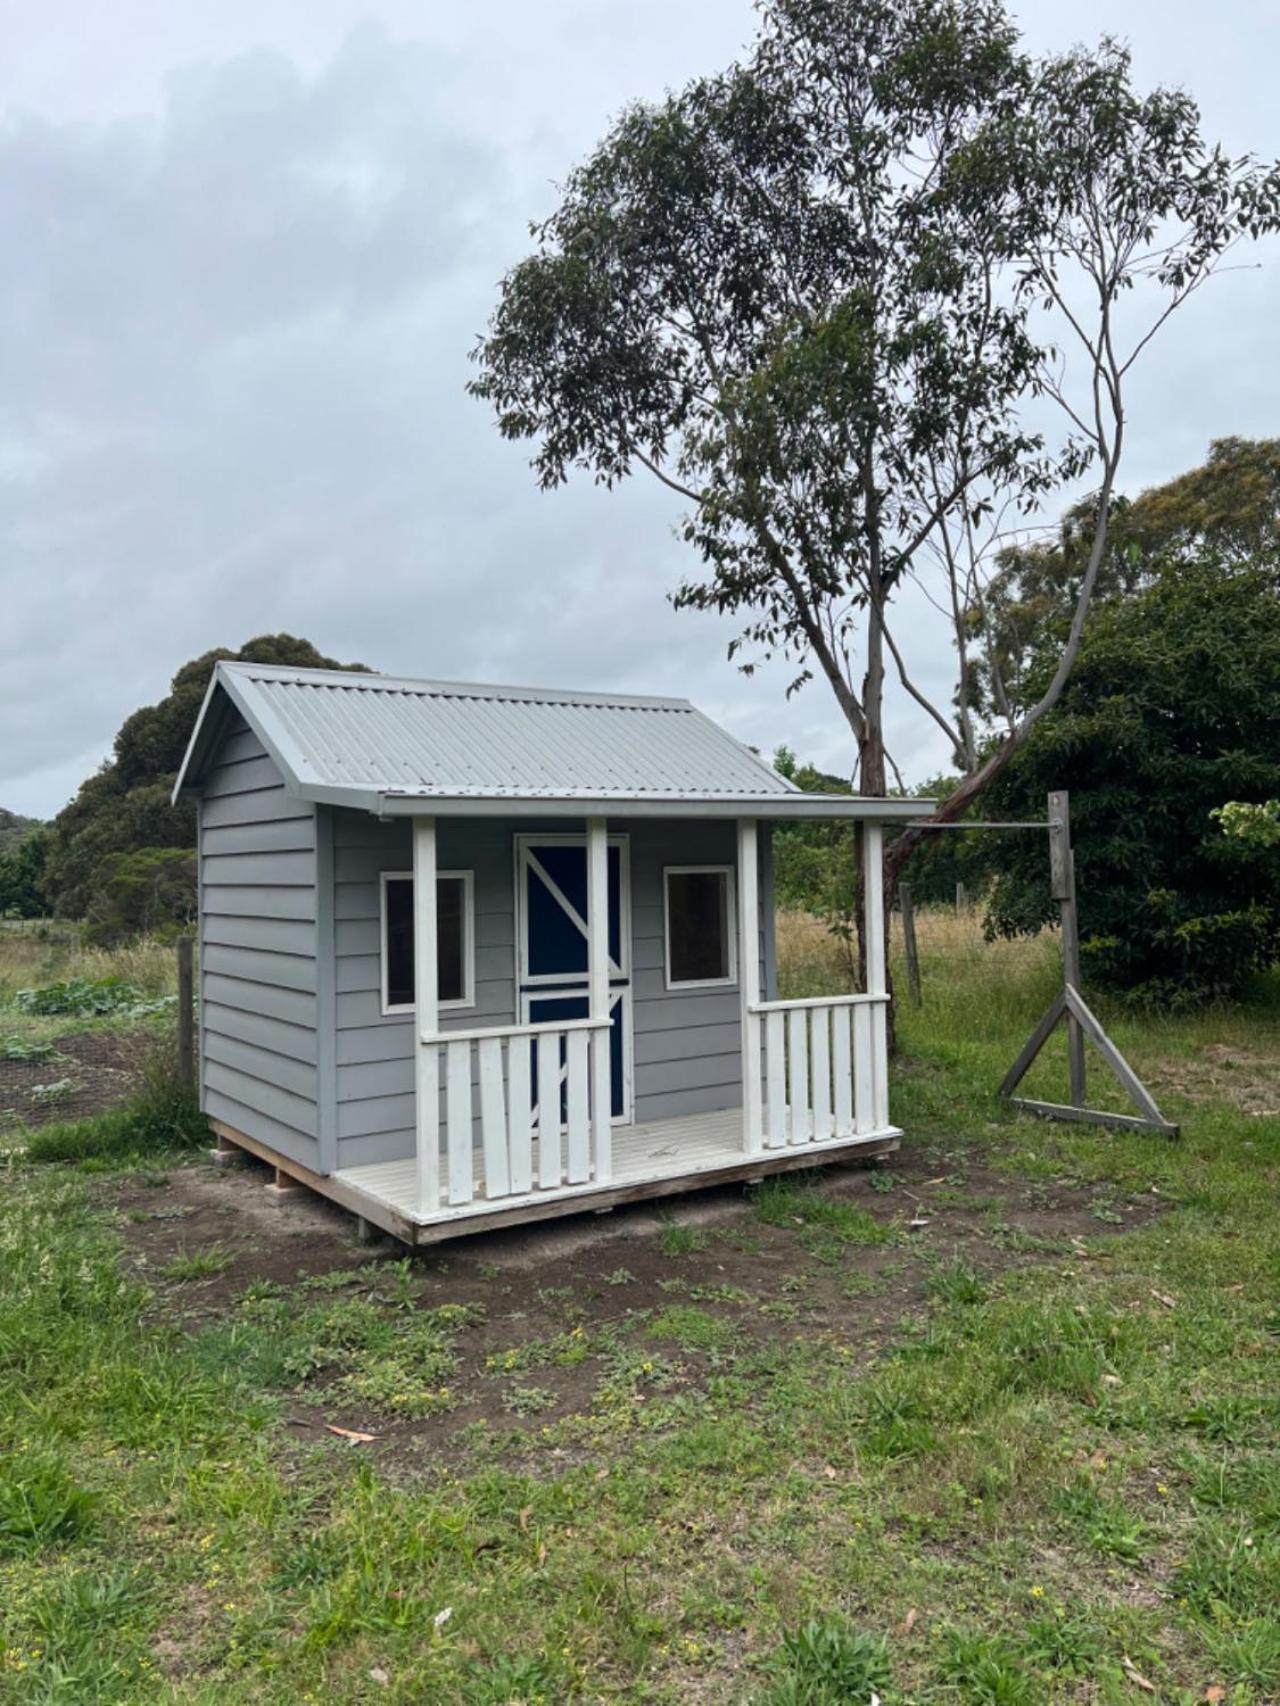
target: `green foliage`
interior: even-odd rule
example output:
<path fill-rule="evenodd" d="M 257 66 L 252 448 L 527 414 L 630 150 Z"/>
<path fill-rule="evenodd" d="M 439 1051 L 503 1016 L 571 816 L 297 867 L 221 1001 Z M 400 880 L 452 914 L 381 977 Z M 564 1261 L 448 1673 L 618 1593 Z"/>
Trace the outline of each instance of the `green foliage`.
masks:
<path fill-rule="evenodd" d="M 112 759 L 86 781 L 53 823 L 42 892 L 58 916 L 91 919 L 101 940 L 168 923 L 180 925 L 189 920 L 194 904 L 194 866 L 180 857 L 139 859 L 142 850 L 190 856 L 195 844 L 195 811 L 191 800 L 170 804 L 171 790 L 216 663 L 222 659 L 306 667 L 363 669 L 364 665 L 344 665 L 319 653 L 308 641 L 285 634 L 258 636 L 236 651 L 216 648 L 182 666 L 173 678 L 169 694 L 157 704 L 140 709 L 127 718 L 115 737 Z"/>
<path fill-rule="evenodd" d="M 940 1673 L 967 1706 L 1039 1706 L 1042 1696 L 1033 1678 L 1021 1663 L 1013 1642 L 1007 1637 L 953 1629 L 946 1632 Z"/>
<path fill-rule="evenodd" d="M 163 1011 L 174 1005 L 175 998 L 171 996 L 156 997 L 115 975 L 97 979 L 74 977 L 40 987 L 18 991 L 13 998 L 15 1006 L 30 1014 L 45 1016 L 99 1017 L 109 1015 L 124 1018 L 138 1018 Z"/>
<path fill-rule="evenodd" d="M 1109 515 L 1107 547 L 1094 594 L 1095 604 L 1124 598 L 1151 586 L 1168 560 L 1206 555 L 1240 565 L 1280 552 L 1280 441 L 1229 438 L 1212 442 L 1206 463 L 1134 498 L 1115 497 Z M 1088 496 L 1068 509 L 1056 540 L 1013 544 L 1001 552 L 996 576 L 983 596 L 982 609 L 969 611 L 970 627 L 989 642 L 1008 692 L 1018 704 L 1024 701 L 1023 678 L 1046 629 L 1068 623 L 1079 592 L 1092 542 L 1095 500 Z M 984 701 L 991 681 L 985 666 L 978 665 L 984 681 Z"/>
<path fill-rule="evenodd" d="M 0 1060 L 31 1062 L 61 1058 L 55 1045 L 50 1042 L 23 1038 L 18 1035 L 0 1036 Z"/>
<path fill-rule="evenodd" d="M 836 934 L 847 936 L 851 928 L 858 883 L 857 842 L 852 826 L 844 822 L 816 822 L 777 823 L 772 834 L 775 899 L 781 908 L 801 910 L 826 918 Z M 772 762 L 777 771 L 805 792 L 852 793 L 850 781 L 818 771 L 812 764 L 801 764 L 792 751 L 784 746 L 775 751 Z"/>
<path fill-rule="evenodd" d="M 1280 571 L 1273 563 L 1237 564 L 1209 558 L 1168 564 L 1152 583 L 1128 600 L 1101 606 L 1087 632 L 1075 675 L 1059 706 L 993 788 L 991 806 L 1001 817 L 1041 816 L 1049 789 L 1070 790 L 1086 980 L 1175 1005 L 1224 995 L 1280 953 L 1280 868 L 1268 849 L 1221 833 L 1211 816 L 1215 807 L 1234 796 L 1270 797 L 1280 789 L 1280 749 L 1275 740 L 1275 707 L 1280 701 Z M 1042 843 L 1010 839 L 993 852 L 993 925 L 1006 934 L 1035 929 L 1052 916 Z M 1038 668 L 1048 668 L 1051 642 Z"/>
<path fill-rule="evenodd" d="M 45 871 L 51 839 L 47 826 L 36 826 L 12 835 L 0 848 L 0 918 L 39 918 L 48 911 L 45 887 Z"/>
<path fill-rule="evenodd" d="M 0 807 L 0 855 L 16 846 L 42 825 L 37 821 Z"/>
<path fill-rule="evenodd" d="M 1225 833 L 1256 847 L 1274 847 L 1280 844 L 1280 800 L 1273 799 L 1260 803 L 1233 801 L 1209 814 L 1221 823 Z"/>
<path fill-rule="evenodd" d="M 83 1537 L 95 1519 L 100 1501 L 95 1494 L 78 1485 L 59 1456 L 47 1451 L 32 1450 L 0 1456 L 0 1558 L 36 1551 L 46 1546 Z"/>
<path fill-rule="evenodd" d="M 830 1617 L 811 1621 L 783 1638 L 779 1652 L 769 1662 L 770 1685 L 760 1697 L 760 1706 L 849 1706 L 855 1702 L 865 1706 L 879 1690 L 886 1689 L 892 1680 L 886 1640 L 861 1634 L 842 1618 Z"/>
<path fill-rule="evenodd" d="M 856 829 L 847 822 L 795 822 L 775 824 L 773 831 L 774 887 L 778 906 L 822 916 L 836 937 L 848 944 L 853 932 L 860 878 Z M 958 830 L 927 833 L 911 852 L 900 878 L 912 886 L 914 905 L 953 904 L 958 884 L 964 883 L 975 895 L 984 887 L 988 876 L 975 838 Z M 779 747 L 773 757 L 774 768 L 806 792 L 852 793 L 850 782 L 800 763 L 791 749 Z M 913 791 L 922 798 L 944 801 L 959 784 L 961 778 L 951 773 L 928 779 Z M 976 804 L 962 815 L 968 818 L 978 817 Z"/>
<path fill-rule="evenodd" d="M 86 916 L 90 941 L 109 943 L 140 934 L 163 935 L 191 927 L 197 912 L 197 857 L 194 849 L 147 847 L 108 855 L 98 865 L 94 889 Z"/>

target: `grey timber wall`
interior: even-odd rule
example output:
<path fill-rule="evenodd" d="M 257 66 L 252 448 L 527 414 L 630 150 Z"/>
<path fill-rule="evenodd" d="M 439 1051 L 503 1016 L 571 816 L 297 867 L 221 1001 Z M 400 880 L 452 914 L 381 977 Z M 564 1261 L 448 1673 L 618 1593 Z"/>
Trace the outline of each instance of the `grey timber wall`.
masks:
<path fill-rule="evenodd" d="M 317 816 L 314 807 L 289 796 L 275 764 L 246 724 L 238 719 L 230 723 L 202 785 L 199 805 L 201 1094 L 204 1111 L 298 1161 L 323 1169 L 322 1139 L 326 1123 L 321 1114 L 325 1022 L 320 1007 L 324 981 L 318 963 L 318 920 L 322 912 L 317 881 Z"/>

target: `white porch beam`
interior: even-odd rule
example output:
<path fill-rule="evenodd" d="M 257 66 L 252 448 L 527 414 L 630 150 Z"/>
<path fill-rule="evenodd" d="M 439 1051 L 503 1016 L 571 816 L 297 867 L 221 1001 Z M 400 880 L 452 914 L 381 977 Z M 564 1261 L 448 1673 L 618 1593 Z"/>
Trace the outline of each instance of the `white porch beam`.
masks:
<path fill-rule="evenodd" d="M 587 819 L 587 916 L 589 1019 L 606 1023 L 591 1033 L 592 1128 L 596 1183 L 603 1184 L 612 1178 L 612 1094 L 610 1008 L 608 921 L 609 917 L 607 820 L 599 816 Z"/>
<path fill-rule="evenodd" d="M 435 1039 L 439 1023 L 438 980 L 436 820 L 432 817 L 416 817 L 413 821 L 413 873 L 415 1018 L 416 1192 L 417 1210 L 420 1215 L 437 1213 L 440 1196 L 439 1134 L 440 1048 Z"/>
<path fill-rule="evenodd" d="M 883 997 L 887 991 L 886 930 L 883 877 L 883 825 L 869 822 L 863 829 L 862 852 L 864 899 L 866 982 L 868 995 Z M 877 1130 L 887 1127 L 889 1119 L 888 1081 L 887 1006 L 882 1000 L 871 1007 L 873 1117 Z"/>
<path fill-rule="evenodd" d="M 737 898 L 738 966 L 741 1004 L 743 1107 L 743 1144 L 747 1154 L 757 1153 L 763 1145 L 761 1030 L 762 1021 L 755 1011 L 761 1001 L 759 893 L 757 822 L 753 817 L 738 819 Z"/>

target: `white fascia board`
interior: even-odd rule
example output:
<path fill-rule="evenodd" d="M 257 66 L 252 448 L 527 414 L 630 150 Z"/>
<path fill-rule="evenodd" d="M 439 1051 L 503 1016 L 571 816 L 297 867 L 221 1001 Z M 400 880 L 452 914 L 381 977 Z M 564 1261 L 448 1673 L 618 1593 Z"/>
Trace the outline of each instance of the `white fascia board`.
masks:
<path fill-rule="evenodd" d="M 427 793 L 366 793 L 356 790 L 304 788 L 304 796 L 344 805 L 356 805 L 384 817 L 431 815 L 442 817 L 545 816 L 575 818 L 603 814 L 619 818 L 758 818 L 773 821 L 837 820 L 883 822 L 909 822 L 933 811 L 936 802 L 925 799 L 882 799 L 840 795 L 796 794 L 756 796 L 665 797 L 607 793 L 571 796 L 530 794 L 484 795 L 438 795 Z"/>

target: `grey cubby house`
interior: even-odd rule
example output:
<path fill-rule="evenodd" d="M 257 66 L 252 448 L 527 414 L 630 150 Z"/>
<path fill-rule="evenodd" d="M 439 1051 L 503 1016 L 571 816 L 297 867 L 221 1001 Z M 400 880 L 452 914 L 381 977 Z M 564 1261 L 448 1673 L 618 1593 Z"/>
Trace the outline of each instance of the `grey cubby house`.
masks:
<path fill-rule="evenodd" d="M 394 679 L 372 675 L 219 662 L 176 786 L 199 802 L 201 1104 L 222 1142 L 249 1150 L 410 1244 L 894 1146 L 887 1090 L 885 950 L 880 871 L 883 824 L 918 814 L 920 802 L 803 794 L 686 701 Z M 786 1001 L 776 998 L 770 829 L 780 820 L 850 818 L 864 825 L 869 983 L 865 993 Z"/>

